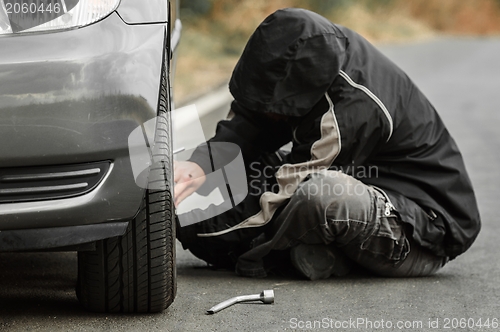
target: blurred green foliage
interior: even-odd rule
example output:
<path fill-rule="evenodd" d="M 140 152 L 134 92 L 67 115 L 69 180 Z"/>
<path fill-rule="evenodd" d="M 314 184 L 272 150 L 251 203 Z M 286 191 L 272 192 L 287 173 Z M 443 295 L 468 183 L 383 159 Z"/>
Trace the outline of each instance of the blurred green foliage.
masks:
<path fill-rule="evenodd" d="M 361 4 L 373 8 L 377 8 L 389 6 L 395 1 L 393 0 L 296 0 L 295 2 L 296 6 L 301 6 L 309 8 L 314 11 L 322 13 L 329 12 L 348 6 L 355 4 Z M 185 0 L 180 2 L 181 11 L 184 17 L 191 18 L 198 16 L 203 16 L 209 14 L 214 5 L 218 0 Z M 231 6 L 226 1 L 225 6 Z M 500 4 L 500 0 L 497 0 Z"/>
<path fill-rule="evenodd" d="M 180 48 L 181 55 L 178 61 L 176 80 L 176 97 L 181 99 L 193 93 L 198 94 L 227 80 L 247 41 L 251 34 L 262 20 L 277 9 L 285 7 L 299 7 L 312 10 L 337 23 L 353 29 L 372 42 L 396 42 L 429 38 L 438 33 L 448 33 L 462 35 L 500 35 L 500 0 L 180 0 L 181 11 L 180 15 L 184 25 Z"/>
<path fill-rule="evenodd" d="M 300 0 L 296 2 L 299 6 L 301 5 L 319 13 L 329 13 L 333 11 L 339 10 L 352 5 L 362 5 L 369 8 L 373 8 L 373 9 L 386 7 L 391 5 L 395 0 Z"/>
<path fill-rule="evenodd" d="M 180 0 L 181 17 L 185 20 L 193 19 L 197 17 L 202 16 L 209 14 L 212 8 L 212 4 L 213 0 Z"/>
<path fill-rule="evenodd" d="M 322 13 L 329 12 L 334 10 L 338 10 L 351 4 L 354 0 L 333 0 L 329 1 L 319 0 L 299 0 L 298 3 L 299 6 L 307 7 L 316 12 Z"/>

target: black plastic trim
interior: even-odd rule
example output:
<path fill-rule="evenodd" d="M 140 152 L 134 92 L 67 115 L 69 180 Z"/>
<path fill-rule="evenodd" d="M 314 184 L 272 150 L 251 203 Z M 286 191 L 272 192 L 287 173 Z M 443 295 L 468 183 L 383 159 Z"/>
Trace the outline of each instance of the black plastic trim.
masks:
<path fill-rule="evenodd" d="M 118 236 L 125 234 L 129 222 L 116 222 L 114 223 L 108 223 L 87 225 L 64 227 L 51 228 L 29 229 L 0 231 L 0 252 L 5 252 L 28 251 L 66 247 L 79 245 Z"/>

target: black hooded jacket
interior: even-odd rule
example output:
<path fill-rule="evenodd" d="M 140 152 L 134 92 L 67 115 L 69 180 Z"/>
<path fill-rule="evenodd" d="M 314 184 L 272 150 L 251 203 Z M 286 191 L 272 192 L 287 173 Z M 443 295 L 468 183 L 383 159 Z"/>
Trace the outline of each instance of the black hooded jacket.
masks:
<path fill-rule="evenodd" d="M 480 230 L 480 220 L 476 199 L 459 150 L 434 108 L 406 74 L 362 37 L 351 30 L 332 23 L 314 12 L 298 9 L 286 9 L 275 12 L 262 23 L 251 37 L 233 73 L 229 86 L 235 100 L 232 104 L 234 118 L 219 123 L 215 137 L 209 142 L 231 142 L 240 146 L 247 165 L 267 154 L 273 153 L 286 143 L 293 142 L 292 150 L 282 163 L 288 165 L 308 164 L 310 160 L 319 160 L 329 169 L 342 170 L 363 182 L 384 189 L 403 221 L 413 227 L 413 240 L 439 255 L 454 258 L 469 248 Z M 194 232 L 200 237 L 235 238 L 231 233 L 269 223 L 269 217 L 258 221 L 234 220 L 212 224 L 203 222 L 183 230 Z M 199 147 L 191 159 L 209 173 L 211 169 L 206 147 Z M 242 215 L 251 217 L 266 207 L 261 199 L 258 204 L 242 205 Z M 416 211 L 423 208 L 430 215 L 424 219 Z"/>

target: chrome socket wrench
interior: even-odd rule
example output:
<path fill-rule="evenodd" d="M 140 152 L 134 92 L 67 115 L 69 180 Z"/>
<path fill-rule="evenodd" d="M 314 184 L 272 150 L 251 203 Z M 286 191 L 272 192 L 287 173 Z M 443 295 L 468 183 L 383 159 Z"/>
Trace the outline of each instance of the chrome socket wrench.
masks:
<path fill-rule="evenodd" d="M 214 306 L 208 310 L 207 309 L 207 314 L 214 314 L 234 304 L 244 302 L 257 301 L 261 301 L 265 304 L 270 304 L 274 303 L 274 290 L 263 290 L 260 294 L 239 296 L 231 298 Z"/>

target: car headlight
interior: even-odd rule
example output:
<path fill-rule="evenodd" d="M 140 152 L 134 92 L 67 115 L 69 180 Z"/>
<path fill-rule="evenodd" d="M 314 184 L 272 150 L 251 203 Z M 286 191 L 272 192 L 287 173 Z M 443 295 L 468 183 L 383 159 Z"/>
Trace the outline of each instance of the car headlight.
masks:
<path fill-rule="evenodd" d="M 25 33 L 69 29 L 89 25 L 102 19 L 111 13 L 118 7 L 120 0 L 0 0 L 0 35 Z"/>

